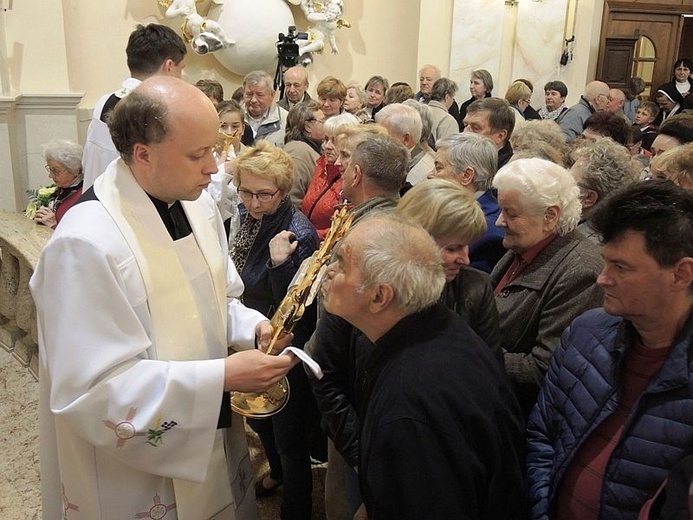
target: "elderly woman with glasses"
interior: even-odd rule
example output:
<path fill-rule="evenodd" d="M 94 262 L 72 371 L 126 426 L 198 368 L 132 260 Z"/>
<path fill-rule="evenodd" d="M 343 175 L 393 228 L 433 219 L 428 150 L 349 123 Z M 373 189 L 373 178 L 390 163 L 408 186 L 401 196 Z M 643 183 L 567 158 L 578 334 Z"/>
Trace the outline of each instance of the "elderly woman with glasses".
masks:
<path fill-rule="evenodd" d="M 324 131 L 325 116 L 319 103 L 314 100 L 296 103 L 288 113 L 286 130 L 284 151 L 290 155 L 294 164 L 294 179 L 292 188 L 290 192 L 290 196 L 295 207 L 300 210 L 301 204 L 313 176 L 317 161 L 321 154 Z"/>
<path fill-rule="evenodd" d="M 581 213 L 580 192 L 575 180 L 567 170 L 551 162 L 541 159 L 521 159 L 511 162 L 496 173 L 492 184 L 498 191 L 498 201 L 501 212 L 497 222 L 505 231 L 503 245 L 509 250 L 490 274 L 499 315 L 506 370 L 524 412 L 527 417 L 535 402 L 552 355 L 563 331 L 575 318 L 587 310 L 602 305 L 602 292 L 595 282 L 604 264 L 597 246 L 575 230 Z"/>
<path fill-rule="evenodd" d="M 244 283 L 243 303 L 270 318 L 286 294 L 289 284 L 301 265 L 318 248 L 318 238 L 314 227 L 302 213 L 295 209 L 289 196 L 293 179 L 293 163 L 288 153 L 261 139 L 255 147 L 249 147 L 238 156 L 232 165 L 234 180 L 241 202 L 239 208 L 241 223 L 230 254 L 234 264 Z M 257 481 L 256 489 L 258 496 L 266 495 L 284 482 L 282 518 L 310 518 L 312 482 L 309 445 L 319 427 L 319 414 L 302 366 L 297 365 L 288 375 L 292 395 L 285 408 L 270 419 L 248 419 L 249 424 L 258 432 L 270 464 L 270 474 Z M 315 306 L 309 306 L 294 329 L 294 346 L 301 348 L 315 327 L 316 315 Z"/>
<path fill-rule="evenodd" d="M 45 168 L 56 187 L 55 191 L 48 205 L 37 210 L 34 219 L 41 224 L 48 226 L 54 229 L 68 210 L 75 204 L 82 194 L 83 179 L 82 166 L 82 156 L 83 150 L 80 145 L 72 141 L 64 139 L 55 139 L 43 146 L 43 155 L 46 163 Z"/>

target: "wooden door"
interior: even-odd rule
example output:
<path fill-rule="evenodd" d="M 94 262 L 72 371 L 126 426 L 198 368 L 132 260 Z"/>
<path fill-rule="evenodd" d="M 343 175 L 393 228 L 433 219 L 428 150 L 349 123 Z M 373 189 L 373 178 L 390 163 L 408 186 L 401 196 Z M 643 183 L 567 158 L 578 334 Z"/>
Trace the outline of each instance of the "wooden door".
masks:
<path fill-rule="evenodd" d="M 636 74 L 633 67 L 636 49 L 639 37 L 635 36 L 617 36 L 606 38 L 603 52 L 600 54 L 598 79 L 605 82 L 612 88 L 618 88 L 622 89 L 627 87 L 627 81 Z"/>
<path fill-rule="evenodd" d="M 598 77 L 607 77 L 601 69 L 606 49 L 606 38 L 614 36 L 639 36 L 643 45 L 637 45 L 636 54 L 640 48 L 651 50 L 640 63 L 635 57 L 637 67 L 631 67 L 632 75 L 643 77 L 648 88 L 643 95 L 645 97 L 654 89 L 671 79 L 673 62 L 677 59 L 683 24 L 682 12 L 693 12 L 693 7 L 686 1 L 686 5 L 680 4 L 681 0 L 671 0 L 679 5 L 666 5 L 666 0 L 660 0 L 661 4 L 614 1 L 607 0 L 604 7 L 599 62 Z"/>

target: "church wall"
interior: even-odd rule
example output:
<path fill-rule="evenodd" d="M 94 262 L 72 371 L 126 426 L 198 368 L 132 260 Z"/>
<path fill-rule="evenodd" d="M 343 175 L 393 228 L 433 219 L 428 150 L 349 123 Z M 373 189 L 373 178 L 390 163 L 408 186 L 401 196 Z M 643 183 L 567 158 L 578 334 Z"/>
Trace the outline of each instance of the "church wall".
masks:
<path fill-rule="evenodd" d="M 26 190 L 51 183 L 43 167 L 41 144 L 55 137 L 78 139 L 76 108 L 83 94 L 71 87 L 63 22 L 66 18 L 62 2 L 55 0 L 29 0 L 9 2 L 5 0 L 0 3 L 8 11 L 0 11 L 0 86 L 2 90 L 0 101 L 0 210 L 22 210 L 27 203 Z"/>

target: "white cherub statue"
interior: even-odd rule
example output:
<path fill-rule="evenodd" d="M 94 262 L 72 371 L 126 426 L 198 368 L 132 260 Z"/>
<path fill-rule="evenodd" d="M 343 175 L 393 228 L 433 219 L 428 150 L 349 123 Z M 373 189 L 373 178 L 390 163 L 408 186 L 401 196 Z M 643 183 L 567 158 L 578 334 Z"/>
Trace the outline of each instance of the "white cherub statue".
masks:
<path fill-rule="evenodd" d="M 202 55 L 209 52 L 213 52 L 227 46 L 233 45 L 236 42 L 228 38 L 224 30 L 218 22 L 203 17 L 197 12 L 196 5 L 196 0 L 160 0 L 160 4 L 167 8 L 165 14 L 166 18 L 186 17 L 181 29 L 185 39 L 192 47 L 195 52 Z"/>
<path fill-rule="evenodd" d="M 307 32 L 309 36 L 308 40 L 301 40 L 297 41 L 300 47 L 302 55 L 312 52 L 321 52 L 325 45 L 324 41 L 326 36 L 332 52 L 336 54 L 339 50 L 336 41 L 335 34 L 336 28 L 351 27 L 350 23 L 342 18 L 343 10 L 343 0 L 327 0 L 323 1 L 311 0 L 287 0 L 292 4 L 300 6 L 308 21 L 315 25 L 308 28 Z"/>

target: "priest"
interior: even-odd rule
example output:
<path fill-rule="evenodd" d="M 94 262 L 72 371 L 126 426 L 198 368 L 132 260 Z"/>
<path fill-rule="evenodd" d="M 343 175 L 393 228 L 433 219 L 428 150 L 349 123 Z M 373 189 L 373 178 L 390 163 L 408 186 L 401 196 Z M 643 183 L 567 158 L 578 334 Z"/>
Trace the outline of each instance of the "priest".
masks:
<path fill-rule="evenodd" d="M 43 517 L 99 519 L 156 518 L 196 520 L 256 518 L 252 476 L 242 418 L 230 413 L 228 391 L 261 391 L 280 380 L 296 362 L 291 355 L 271 356 L 256 348 L 268 343 L 272 328 L 264 316 L 240 304 L 243 285 L 229 257 L 223 225 L 214 203 L 204 190 L 217 168 L 212 152 L 217 139 L 218 121 L 213 105 L 200 90 L 172 77 L 155 77 L 143 82 L 114 108 L 109 128 L 120 158 L 112 163 L 67 215 L 44 249 L 30 284 L 37 308 L 40 356 L 40 443 Z M 228 356 L 229 345 L 239 352 Z"/>

